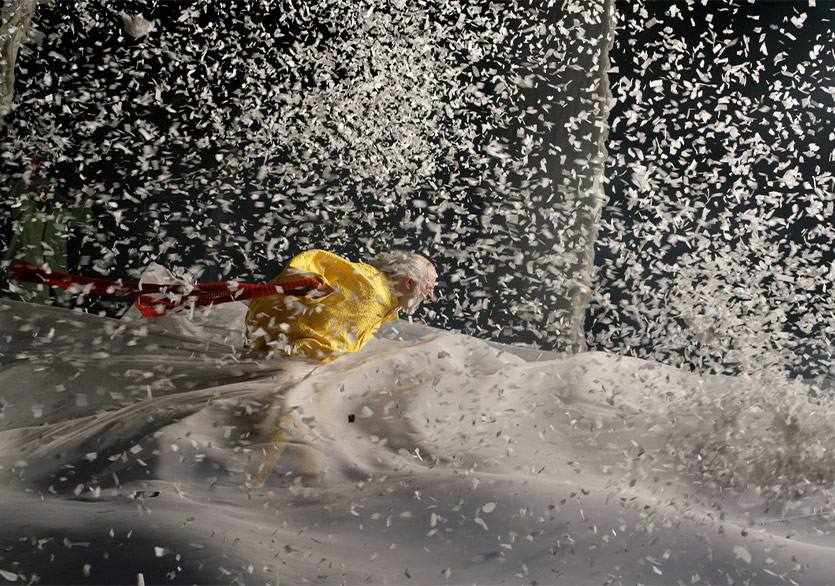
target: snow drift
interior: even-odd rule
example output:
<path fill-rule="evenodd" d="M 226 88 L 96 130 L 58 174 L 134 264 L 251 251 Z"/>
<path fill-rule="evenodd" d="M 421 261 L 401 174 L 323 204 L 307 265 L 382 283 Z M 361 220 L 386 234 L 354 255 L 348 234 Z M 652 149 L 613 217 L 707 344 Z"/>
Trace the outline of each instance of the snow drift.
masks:
<path fill-rule="evenodd" d="M 326 365 L 275 359 L 241 349 L 234 327 L 242 307 L 192 320 L 174 317 L 165 322 L 115 320 L 48 307 L 3 301 L 0 376 L 0 473 L 3 479 L 0 578 L 6 582 L 77 583 L 520 583 L 827 582 L 833 545 L 827 490 L 832 481 L 830 406 L 809 404 L 800 386 L 697 375 L 649 362 L 593 352 L 568 357 L 508 346 L 398 321 L 359 353 Z M 246 475 L 282 409 L 295 410 L 303 424 L 261 489 L 247 489 Z M 323 480 L 319 487 L 302 487 L 297 471 L 308 449 L 325 453 Z"/>

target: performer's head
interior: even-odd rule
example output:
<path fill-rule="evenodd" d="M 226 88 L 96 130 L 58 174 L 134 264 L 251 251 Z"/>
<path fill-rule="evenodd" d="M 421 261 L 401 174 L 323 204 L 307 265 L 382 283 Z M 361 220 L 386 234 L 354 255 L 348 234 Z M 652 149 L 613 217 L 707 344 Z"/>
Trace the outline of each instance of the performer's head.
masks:
<path fill-rule="evenodd" d="M 436 270 L 430 261 L 424 257 L 415 253 L 397 250 L 378 254 L 367 263 L 386 274 L 397 296 L 399 304 L 406 314 L 411 315 L 415 313 L 422 302 L 427 299 L 432 300 L 437 277 Z"/>

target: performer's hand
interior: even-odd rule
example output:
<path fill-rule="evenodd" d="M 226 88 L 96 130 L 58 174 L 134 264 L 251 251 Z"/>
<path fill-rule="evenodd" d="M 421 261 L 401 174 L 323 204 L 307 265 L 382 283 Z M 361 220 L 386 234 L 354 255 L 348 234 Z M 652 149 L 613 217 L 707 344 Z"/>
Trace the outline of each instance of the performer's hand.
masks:
<path fill-rule="evenodd" d="M 312 298 L 314 299 L 326 296 L 334 291 L 333 287 L 331 287 L 323 283 L 319 283 L 317 287 L 306 293 L 305 297 Z"/>

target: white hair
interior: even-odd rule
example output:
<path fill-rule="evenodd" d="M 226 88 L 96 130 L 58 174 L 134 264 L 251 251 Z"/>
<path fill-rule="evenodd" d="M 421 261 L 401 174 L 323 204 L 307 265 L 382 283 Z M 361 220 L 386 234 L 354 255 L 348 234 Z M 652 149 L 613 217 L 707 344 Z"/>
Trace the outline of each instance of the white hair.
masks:
<path fill-rule="evenodd" d="M 387 274 L 391 277 L 407 276 L 419 282 L 426 282 L 428 278 L 429 262 L 422 256 L 411 252 L 399 250 L 380 253 L 368 261 L 368 264 Z"/>

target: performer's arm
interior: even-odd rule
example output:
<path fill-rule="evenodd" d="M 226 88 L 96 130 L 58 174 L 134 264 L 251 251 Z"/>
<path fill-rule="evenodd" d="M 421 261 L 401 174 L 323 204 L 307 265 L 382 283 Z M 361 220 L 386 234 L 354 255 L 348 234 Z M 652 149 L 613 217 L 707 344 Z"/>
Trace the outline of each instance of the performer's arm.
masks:
<path fill-rule="evenodd" d="M 323 297 L 335 291 L 321 270 L 316 270 L 318 268 L 318 251 L 313 250 L 305 252 L 293 258 L 282 273 L 281 280 L 316 279 L 320 282 L 318 286 L 309 290 L 305 296 L 311 298 L 316 298 Z"/>

